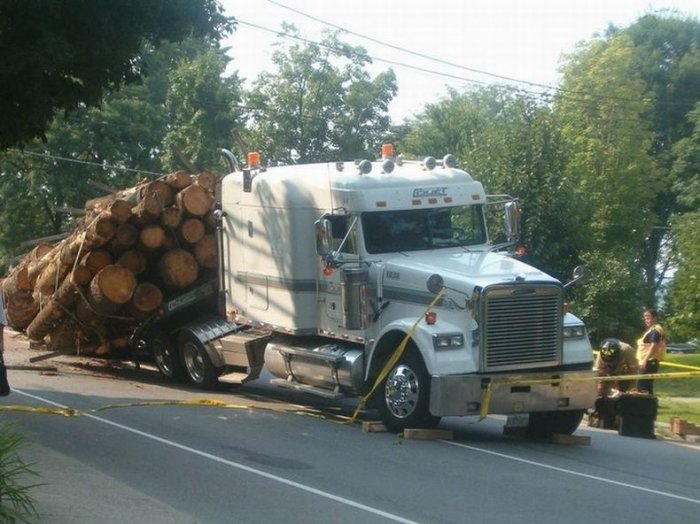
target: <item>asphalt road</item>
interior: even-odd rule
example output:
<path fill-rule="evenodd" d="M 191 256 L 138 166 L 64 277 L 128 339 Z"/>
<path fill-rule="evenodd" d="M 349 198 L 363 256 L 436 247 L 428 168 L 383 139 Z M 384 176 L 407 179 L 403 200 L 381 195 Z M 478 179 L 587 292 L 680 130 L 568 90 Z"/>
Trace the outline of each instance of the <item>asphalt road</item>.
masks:
<path fill-rule="evenodd" d="M 110 369 L 93 360 L 81 365 L 60 359 L 38 363 L 58 366 L 57 372 L 12 369 L 9 375 L 14 392 L 0 404 L 92 409 L 107 405 L 156 400 L 217 399 L 231 404 L 229 408 L 179 405 L 128 407 L 89 412 L 77 417 L 12 412 L 0 414 L 2 420 L 11 420 L 32 442 L 21 454 L 34 463 L 42 485 L 33 490 L 41 523 L 266 523 L 270 522 L 339 523 L 419 522 L 424 523 L 509 522 L 694 522 L 700 509 L 700 448 L 665 441 L 619 437 L 616 432 L 579 428 L 577 435 L 591 435 L 591 445 L 559 445 L 504 435 L 502 418 L 489 418 L 476 424 L 467 419 L 445 418 L 439 427 L 455 431 L 453 441 L 406 440 L 389 433 L 362 433 L 361 425 L 340 423 L 352 411 L 353 402 L 333 403 L 276 389 L 258 380 L 242 389 L 206 393 L 171 385 L 150 370 Z M 23 354 L 8 352 L 8 361 L 17 365 Z M 374 418 L 371 412 L 362 415 L 367 420 Z"/>

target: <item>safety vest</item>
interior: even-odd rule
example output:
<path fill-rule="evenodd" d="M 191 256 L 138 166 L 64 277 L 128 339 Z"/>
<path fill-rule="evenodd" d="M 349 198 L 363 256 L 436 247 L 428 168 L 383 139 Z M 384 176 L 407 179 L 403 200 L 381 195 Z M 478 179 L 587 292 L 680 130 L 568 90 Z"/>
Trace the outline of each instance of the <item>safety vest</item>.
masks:
<path fill-rule="evenodd" d="M 655 358 L 659 360 L 665 359 L 666 355 L 666 342 L 665 333 L 662 327 L 657 324 L 648 329 L 637 342 L 637 357 L 640 362 L 644 360 L 644 357 L 648 355 L 651 358 Z M 644 340 L 651 331 L 657 331 L 659 334 L 661 339 L 658 344 L 658 350 L 656 355 L 649 355 L 651 349 L 651 343 L 645 343 Z"/>

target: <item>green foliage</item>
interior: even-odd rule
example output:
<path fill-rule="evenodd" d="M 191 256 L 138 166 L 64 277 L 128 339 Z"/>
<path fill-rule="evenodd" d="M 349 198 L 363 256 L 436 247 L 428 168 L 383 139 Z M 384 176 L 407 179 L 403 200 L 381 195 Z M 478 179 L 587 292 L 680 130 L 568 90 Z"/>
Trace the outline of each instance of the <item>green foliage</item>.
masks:
<path fill-rule="evenodd" d="M 585 319 L 592 343 L 597 344 L 602 340 L 609 337 L 619 338 L 634 345 L 643 328 L 642 315 L 645 305 L 642 295 L 642 276 L 633 262 L 626 258 L 616 256 L 615 252 L 606 252 L 597 251 L 581 254 L 581 260 L 588 268 L 592 277 L 573 290 L 572 305 L 577 314 Z"/>
<path fill-rule="evenodd" d="M 673 229 L 676 249 L 674 255 L 678 268 L 668 291 L 667 299 L 668 303 L 668 322 L 675 340 L 682 341 L 700 338 L 700 212 L 686 213 L 673 222 Z"/>
<path fill-rule="evenodd" d="M 365 68 L 371 61 L 363 48 L 350 46 L 341 42 L 336 33 L 327 33 L 321 43 L 286 44 L 273 54 L 273 62 L 277 71 L 261 73 L 245 101 L 249 111 L 250 131 L 247 136 L 249 147 L 262 153 L 262 157 L 271 163 L 300 163 L 374 157 L 389 129 L 388 106 L 397 90 L 395 75 L 390 69 L 371 80 Z M 292 35 L 298 34 L 292 26 L 285 26 L 285 30 Z"/>
<path fill-rule="evenodd" d="M 651 113 L 648 118 L 649 126 L 653 133 L 653 141 L 649 151 L 659 169 L 658 178 L 664 185 L 654 192 L 650 210 L 656 219 L 655 228 L 645 238 L 639 258 L 645 273 L 648 288 L 654 292 L 658 291 L 664 276 L 663 271 L 668 265 L 666 244 L 668 227 L 673 216 L 686 210 L 685 204 L 678 198 L 686 180 L 683 173 L 673 169 L 677 143 L 693 133 L 693 124 L 688 115 L 698 102 L 700 79 L 700 24 L 695 17 L 648 15 L 642 17 L 626 29 L 612 31 L 626 36 L 631 40 L 635 73 L 645 82 L 651 104 Z"/>
<path fill-rule="evenodd" d="M 700 425 L 700 398 L 697 397 L 700 390 L 700 376 L 687 378 L 669 379 L 660 379 L 656 381 L 654 388 L 656 394 L 660 399 L 657 420 L 668 422 L 671 417 L 678 417 Z M 669 354 L 659 368 L 661 373 L 674 373 L 700 370 L 700 353 L 684 354 Z M 670 363 L 691 367 L 690 369 L 686 369 L 664 365 Z"/>
<path fill-rule="evenodd" d="M 236 75 L 224 77 L 226 66 L 229 60 L 221 50 L 212 48 L 190 59 L 182 59 L 168 75 L 169 85 L 166 100 L 169 129 L 163 140 L 164 148 L 163 162 L 167 169 L 174 170 L 182 166 L 176 151 L 181 151 L 200 169 L 211 169 L 220 163 L 220 148 L 229 148 L 232 140 L 232 131 L 236 128 L 237 114 L 237 106 L 240 101 L 239 85 L 240 81 Z"/>
<path fill-rule="evenodd" d="M 29 492 L 35 485 L 26 485 L 27 477 L 37 474 L 31 468 L 31 464 L 27 464 L 19 457 L 18 453 L 24 444 L 23 438 L 9 427 L 6 423 L 1 423 L 0 428 L 0 522 L 10 523 L 21 522 L 30 522 L 30 518 L 36 515 L 34 504 Z"/>
<path fill-rule="evenodd" d="M 3 95 L 0 99 L 0 114 L 13 125 L 0 126 L 0 150 L 43 135 L 56 110 L 71 111 L 83 105 L 98 106 L 105 92 L 139 80 L 142 74 L 142 66 L 139 55 L 145 42 L 157 44 L 164 40 L 181 41 L 191 34 L 216 38 L 232 29 L 232 22 L 223 16 L 221 7 L 216 0 L 150 0 L 146 2 L 130 0 L 95 0 L 83 2 L 58 2 L 51 0 L 6 0 L 0 3 L 0 82 Z"/>
<path fill-rule="evenodd" d="M 571 58 L 565 71 L 564 92 L 577 95 L 561 95 L 557 104 L 557 111 L 568 146 L 569 155 L 565 170 L 566 175 L 571 181 L 580 200 L 585 203 L 585 213 L 590 217 L 588 221 L 587 250 L 614 251 L 617 257 L 634 258 L 657 220 L 652 211 L 653 197 L 663 187 L 657 175 L 653 158 L 648 153 L 653 139 L 648 119 L 649 103 L 645 85 L 634 67 L 631 42 L 626 36 L 619 36 L 610 41 L 593 43 Z"/>
<path fill-rule="evenodd" d="M 165 43 L 156 49 L 150 46 L 143 50 L 141 59 L 147 73 L 141 83 L 126 86 L 117 92 L 106 94 L 100 108 L 80 107 L 64 118 L 56 118 L 46 133 L 45 140 L 28 142 L 26 151 L 8 151 L 0 156 L 0 259 L 7 265 L 10 257 L 21 252 L 20 242 L 59 233 L 72 226 L 72 215 L 59 212 L 62 207 L 82 208 L 87 200 L 103 193 L 89 182 L 97 182 L 116 189 L 133 186 L 141 179 L 160 174 L 172 165 L 182 167 L 170 147 L 177 147 L 205 168 L 212 169 L 219 163 L 217 147 L 229 144 L 233 115 L 232 104 L 237 92 L 237 76 L 226 80 L 220 76 L 226 62 L 220 50 L 205 40 L 189 39 L 180 44 Z M 177 136 L 184 136 L 182 143 L 174 141 Z M 169 164 L 165 167 L 161 161 L 162 156 Z M 189 73 L 191 82 L 183 81 Z M 171 74 L 177 77 L 171 84 Z"/>

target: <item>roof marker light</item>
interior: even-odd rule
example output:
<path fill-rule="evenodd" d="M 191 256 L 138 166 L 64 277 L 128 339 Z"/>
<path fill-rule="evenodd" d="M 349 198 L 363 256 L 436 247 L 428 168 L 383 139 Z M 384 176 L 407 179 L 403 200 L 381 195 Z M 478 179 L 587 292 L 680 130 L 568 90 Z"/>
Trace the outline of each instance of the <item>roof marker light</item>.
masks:
<path fill-rule="evenodd" d="M 394 151 L 393 144 L 387 143 L 389 144 L 382 144 L 381 153 L 382 151 L 382 158 L 385 159 L 389 158 L 393 158 L 394 154 Z"/>
<path fill-rule="evenodd" d="M 365 159 L 366 160 L 362 160 L 358 165 L 358 168 L 361 175 L 370 173 L 372 169 L 372 165 L 370 161 Z"/>
<path fill-rule="evenodd" d="M 247 155 L 247 161 L 249 166 L 252 167 L 258 167 L 260 163 L 260 156 L 259 152 L 252 151 L 254 152 L 249 152 Z"/>
<path fill-rule="evenodd" d="M 456 158 L 453 154 L 448 154 L 443 157 L 442 162 L 443 167 L 449 168 L 453 168 L 456 167 Z"/>

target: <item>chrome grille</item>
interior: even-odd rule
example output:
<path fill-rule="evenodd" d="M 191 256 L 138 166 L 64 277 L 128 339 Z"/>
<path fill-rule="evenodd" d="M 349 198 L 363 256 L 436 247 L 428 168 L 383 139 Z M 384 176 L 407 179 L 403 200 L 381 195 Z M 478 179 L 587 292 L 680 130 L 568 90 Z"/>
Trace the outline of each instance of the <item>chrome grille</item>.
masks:
<path fill-rule="evenodd" d="M 562 295 L 560 286 L 544 285 L 539 286 L 527 285 L 487 287 L 482 296 L 483 313 L 482 322 L 485 371 L 531 368 L 558 364 L 561 351 L 562 341 Z"/>

